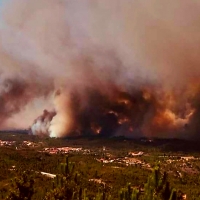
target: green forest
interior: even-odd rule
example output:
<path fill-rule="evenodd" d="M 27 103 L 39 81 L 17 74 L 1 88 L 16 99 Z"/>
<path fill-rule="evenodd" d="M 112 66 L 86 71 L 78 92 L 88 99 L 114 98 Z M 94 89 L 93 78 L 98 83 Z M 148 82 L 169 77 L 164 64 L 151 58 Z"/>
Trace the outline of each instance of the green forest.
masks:
<path fill-rule="evenodd" d="M 17 136 L 0 134 L 0 141 L 14 141 L 13 136 L 15 139 L 15 143 L 11 145 L 4 145 L 0 147 L 0 199 L 11 200 L 83 200 L 179 200 L 184 199 L 195 200 L 199 198 L 200 194 L 200 161 L 198 157 L 199 154 L 197 149 L 186 152 L 181 148 L 187 145 L 184 141 L 171 140 L 150 142 L 138 140 L 129 140 L 122 138 L 82 138 L 66 139 L 42 138 L 22 134 Z M 81 152 L 70 152 L 66 153 L 60 152 L 53 154 L 43 149 L 54 149 L 66 146 L 76 148 L 81 148 Z M 141 151 L 145 154 L 135 157 L 130 157 L 130 152 L 137 152 Z M 126 164 L 126 160 L 130 160 L 135 163 Z M 176 142 L 176 149 L 171 148 Z M 28 143 L 32 145 L 24 145 Z"/>

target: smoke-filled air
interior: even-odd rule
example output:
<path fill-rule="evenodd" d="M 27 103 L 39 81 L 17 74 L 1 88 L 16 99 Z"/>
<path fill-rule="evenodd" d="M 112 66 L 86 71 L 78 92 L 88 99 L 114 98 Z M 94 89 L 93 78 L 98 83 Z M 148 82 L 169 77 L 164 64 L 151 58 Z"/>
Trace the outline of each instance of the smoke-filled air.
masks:
<path fill-rule="evenodd" d="M 85 135 L 120 136 L 135 137 L 163 137 L 200 138 L 200 22 L 200 2 L 196 0 L 108 0 L 8 0 L 3 2 L 0 9 L 0 129 L 29 129 L 33 135 L 46 135 L 52 137 L 59 137 Z"/>

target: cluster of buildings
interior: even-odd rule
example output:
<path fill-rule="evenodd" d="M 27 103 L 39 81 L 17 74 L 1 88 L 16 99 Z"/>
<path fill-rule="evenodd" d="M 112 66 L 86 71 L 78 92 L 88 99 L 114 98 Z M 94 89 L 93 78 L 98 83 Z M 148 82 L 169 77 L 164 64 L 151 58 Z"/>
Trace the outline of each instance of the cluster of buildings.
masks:
<path fill-rule="evenodd" d="M 83 149 L 81 148 L 65 147 L 58 148 L 54 147 L 52 148 L 45 148 L 42 152 L 48 153 L 51 154 L 56 154 L 63 153 L 64 154 L 72 152 L 83 152 Z"/>
<path fill-rule="evenodd" d="M 22 144 L 22 146 L 33 147 L 37 146 L 34 142 L 28 141 L 23 141 Z"/>
<path fill-rule="evenodd" d="M 4 141 L 0 140 L 0 146 L 12 146 L 16 144 L 16 141 Z"/>
<path fill-rule="evenodd" d="M 125 157 L 123 161 L 127 166 L 131 165 L 135 165 L 140 166 L 144 168 L 151 168 L 150 164 L 148 163 L 146 163 L 140 160 L 135 158 Z"/>
<path fill-rule="evenodd" d="M 146 168 L 151 168 L 150 164 L 142 162 L 141 160 L 133 158 L 128 157 L 124 157 L 124 158 L 106 159 L 102 158 L 101 159 L 97 159 L 98 162 L 101 162 L 105 164 L 112 163 L 121 164 L 125 165 L 124 164 L 127 166 L 132 165 L 136 165 Z"/>
<path fill-rule="evenodd" d="M 151 168 L 150 164 L 144 162 L 137 158 L 138 157 L 142 156 L 145 153 L 143 152 L 137 152 L 139 153 L 130 152 L 128 155 L 128 157 L 113 158 L 113 156 L 108 156 L 108 154 L 106 154 L 106 158 L 96 159 L 98 162 L 101 162 L 105 164 L 112 163 L 120 164 L 128 166 L 133 165 L 142 166 L 140 167 L 147 168 Z"/>
<path fill-rule="evenodd" d="M 29 141 L 24 141 L 19 145 L 22 147 L 34 147 L 39 146 L 37 144 Z M 4 141 L 0 140 L 0 146 L 8 146 L 6 147 L 11 146 L 16 146 L 16 141 Z"/>
<path fill-rule="evenodd" d="M 140 152 L 142 151 L 136 153 L 134 152 L 129 152 L 129 156 L 133 157 L 140 156 L 144 155 L 144 152 Z"/>

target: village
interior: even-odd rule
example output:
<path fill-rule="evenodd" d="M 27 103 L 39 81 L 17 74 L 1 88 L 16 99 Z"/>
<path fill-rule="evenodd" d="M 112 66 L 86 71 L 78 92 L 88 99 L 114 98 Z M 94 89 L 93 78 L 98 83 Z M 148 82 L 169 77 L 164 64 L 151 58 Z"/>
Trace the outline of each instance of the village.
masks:
<path fill-rule="evenodd" d="M 152 167 L 150 163 L 146 162 L 142 159 L 140 158 L 147 158 L 153 156 L 146 153 L 142 151 L 138 151 L 134 152 L 134 151 L 127 152 L 127 155 L 121 156 L 117 156 L 110 153 L 108 148 L 104 146 L 102 148 L 94 150 L 95 149 L 86 149 L 82 147 L 74 147 L 67 146 L 63 147 L 45 147 L 41 150 L 37 151 L 40 153 L 46 153 L 50 155 L 63 154 L 68 154 L 73 153 L 87 155 L 91 155 L 95 156 L 95 160 L 104 164 L 112 164 L 128 166 L 138 166 L 142 168 L 148 169 L 152 169 Z M 173 168 L 176 168 L 176 172 L 177 176 L 181 177 L 183 172 L 195 174 L 199 174 L 200 172 L 199 168 L 197 168 L 192 164 L 195 160 L 196 161 L 200 160 L 200 158 L 198 157 L 191 156 L 171 155 L 165 156 L 167 155 L 160 155 L 159 157 L 158 155 L 158 160 L 162 159 L 162 163 L 166 166 L 173 166 Z M 17 150 L 23 149 L 26 148 L 32 148 L 37 149 L 39 146 L 40 148 L 45 145 L 44 144 L 43 142 L 38 142 L 36 143 L 31 141 L 25 140 L 20 143 L 17 142 L 13 140 L 8 141 L 0 140 L 0 146 L 3 147 L 9 147 L 7 148 L 13 147 Z"/>
<path fill-rule="evenodd" d="M 4 141 L 0 140 L 0 145 L 1 147 L 6 146 L 12 146 L 16 144 L 16 141 Z"/>
<path fill-rule="evenodd" d="M 65 147 L 58 148 L 54 147 L 50 148 L 45 148 L 41 151 L 40 152 L 51 154 L 66 154 L 75 152 L 78 153 L 82 152 L 82 153 L 87 151 L 88 150 L 84 150 L 81 148 Z"/>
<path fill-rule="evenodd" d="M 43 165 L 42 163 L 52 159 L 53 160 L 62 159 L 69 155 L 70 159 L 74 158 L 78 166 L 82 166 L 87 169 L 90 169 L 90 165 L 86 166 L 83 160 L 86 160 L 93 165 L 98 166 L 104 171 L 112 173 L 113 171 L 120 174 L 124 171 L 134 170 L 139 172 L 142 176 L 143 173 L 151 173 L 155 166 L 155 163 L 160 164 L 162 172 L 167 171 L 168 174 L 176 180 L 184 183 L 187 179 L 185 177 L 200 176 L 200 160 L 198 154 L 194 154 L 179 152 L 174 152 L 150 151 L 144 146 L 153 145 L 153 141 L 140 141 L 145 148 L 136 148 L 133 146 L 126 147 L 122 150 L 117 148 L 113 148 L 113 146 L 108 144 L 88 145 L 88 143 L 84 142 L 66 140 L 65 142 L 57 142 L 58 140 L 54 142 L 54 139 L 32 140 L 28 137 L 20 140 L 15 137 L 10 137 L 8 140 L 0 139 L 0 147 L 5 151 L 10 148 L 11 152 L 16 152 L 25 156 L 25 161 L 29 151 L 36 155 L 34 159 L 37 159 L 37 165 Z M 92 176 L 88 176 L 88 181 L 106 187 L 109 185 L 109 179 L 105 176 L 99 176 L 98 172 L 96 177 L 93 172 Z M 53 179 L 56 177 L 56 173 L 43 167 L 36 169 L 32 168 L 34 172 L 48 178 Z M 7 169 L 12 173 L 17 172 L 19 167 L 14 163 Z M 128 141 L 122 140 L 122 145 L 129 143 Z"/>

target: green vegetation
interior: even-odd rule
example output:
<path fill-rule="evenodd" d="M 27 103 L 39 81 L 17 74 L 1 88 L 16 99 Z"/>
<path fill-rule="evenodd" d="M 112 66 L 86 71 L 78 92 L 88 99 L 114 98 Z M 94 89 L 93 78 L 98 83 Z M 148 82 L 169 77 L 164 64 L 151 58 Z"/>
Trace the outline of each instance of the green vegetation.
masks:
<path fill-rule="evenodd" d="M 100 138 L 53 139 L 49 138 L 41 138 L 25 135 L 14 136 L 10 134 L 4 135 L 0 135 L 0 139 L 11 141 L 15 138 L 16 144 L 9 146 L 0 146 L 0 199 L 13 200 L 23 200 L 27 199 L 36 200 L 48 200 L 64 199 L 71 200 L 127 200 L 181 200 L 183 195 L 186 194 L 188 200 L 196 200 L 200 195 L 200 164 L 199 153 L 197 150 L 188 152 L 181 150 L 175 152 L 172 150 L 167 149 L 172 141 L 168 140 L 160 143 L 152 142 L 142 142 L 138 140 L 129 140 L 114 138 L 110 139 Z M 66 155 L 61 153 L 51 155 L 43 149 L 50 147 L 65 147 L 63 146 L 80 147 L 91 151 L 71 152 Z M 128 156 L 129 152 L 137 152 L 143 151 L 144 155 L 132 158 Z M 33 142 L 34 146 L 26 146 L 22 144 L 24 140 Z M 40 172 L 49 173 L 56 176 L 55 178 L 49 177 Z M 123 161 L 131 160 L 138 164 L 127 164 Z M 185 157 L 190 160 L 181 159 Z M 102 161 L 112 161 L 113 162 L 104 162 Z"/>
<path fill-rule="evenodd" d="M 45 197 L 40 197 L 41 199 L 50 200 L 87 200 L 91 199 L 98 200 L 109 200 L 114 198 L 106 192 L 105 187 L 101 193 L 100 190 L 97 194 L 93 193 L 93 197 L 87 194 L 87 188 L 83 188 L 81 182 L 81 177 L 78 173 L 74 171 L 75 169 L 75 164 L 68 161 L 68 156 L 65 163 L 61 163 L 60 168 L 60 174 L 57 175 L 53 182 L 52 190 L 47 191 Z M 130 182 L 127 187 L 120 190 L 119 196 L 118 200 L 176 200 L 181 199 L 181 195 L 178 196 L 175 190 L 170 188 L 166 173 L 162 175 L 158 166 L 157 166 L 149 177 L 147 182 L 144 187 L 144 191 L 142 193 L 140 189 L 132 188 Z M 9 193 L 6 199 L 9 200 L 27 200 L 32 199 L 34 192 L 34 178 L 30 174 L 30 172 L 23 172 L 20 178 L 16 178 L 13 182 L 12 187 L 9 191 Z"/>
<path fill-rule="evenodd" d="M 12 188 L 9 192 L 9 194 L 7 198 L 5 199 L 10 200 L 27 200 L 31 199 L 34 193 L 33 184 L 34 186 L 34 180 L 32 176 L 31 177 L 30 172 L 23 172 L 20 177 L 21 178 L 15 178 L 11 186 Z"/>

